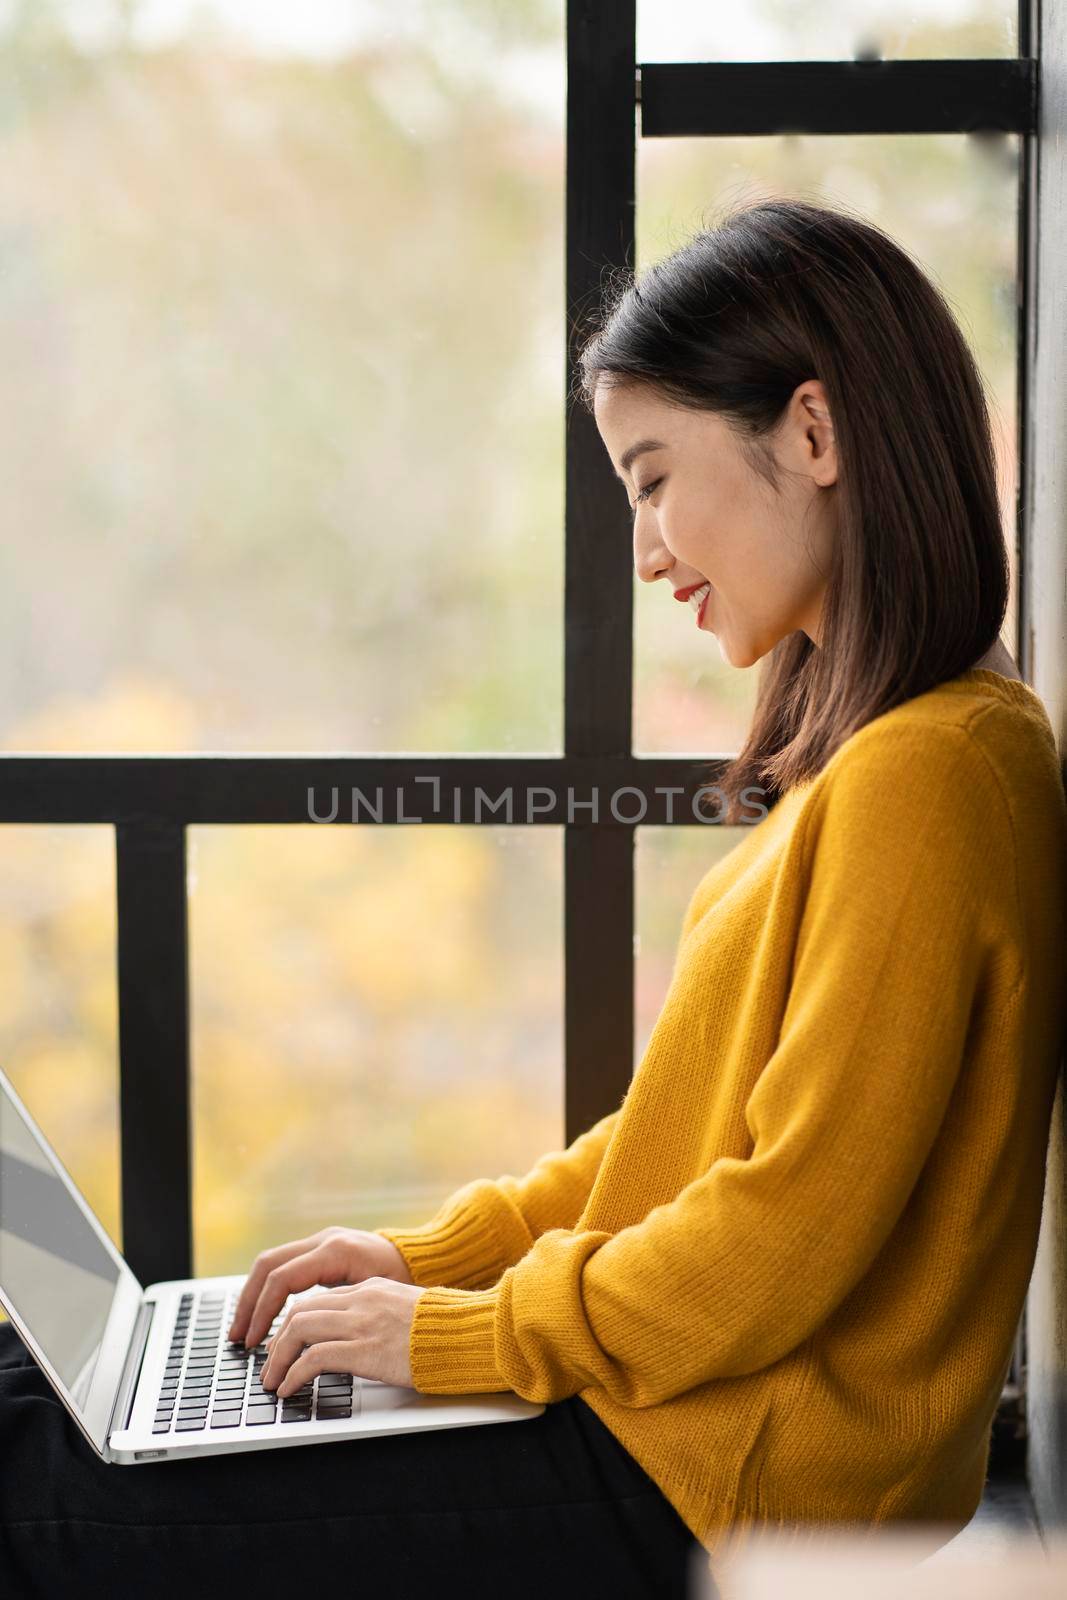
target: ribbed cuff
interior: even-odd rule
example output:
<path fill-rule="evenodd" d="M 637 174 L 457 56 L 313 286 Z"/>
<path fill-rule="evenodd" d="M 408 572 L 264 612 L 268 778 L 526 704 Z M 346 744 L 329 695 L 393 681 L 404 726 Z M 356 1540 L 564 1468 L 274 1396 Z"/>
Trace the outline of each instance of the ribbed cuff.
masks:
<path fill-rule="evenodd" d="M 416 1302 L 409 1351 L 414 1389 L 422 1393 L 460 1395 L 508 1390 L 510 1386 L 497 1370 L 494 1353 L 498 1290 L 496 1286 L 483 1291 L 467 1291 L 445 1287 L 427 1288 Z"/>
<path fill-rule="evenodd" d="M 524 1255 L 532 1242 L 519 1211 L 499 1193 L 492 1181 L 478 1178 L 459 1189 L 427 1224 L 409 1229 L 380 1228 L 374 1231 L 391 1242 L 400 1252 L 416 1285 L 426 1287 L 443 1286 L 464 1289 L 481 1289 L 494 1284 L 504 1271 Z"/>

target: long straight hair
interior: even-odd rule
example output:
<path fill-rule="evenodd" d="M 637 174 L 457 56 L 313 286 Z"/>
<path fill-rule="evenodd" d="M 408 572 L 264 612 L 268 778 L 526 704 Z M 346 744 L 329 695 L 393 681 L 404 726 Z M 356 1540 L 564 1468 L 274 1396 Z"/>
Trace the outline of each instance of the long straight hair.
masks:
<path fill-rule="evenodd" d="M 906 251 L 876 226 L 842 211 L 792 199 L 773 199 L 742 207 L 642 273 L 610 276 L 593 328 L 579 343 L 576 398 L 591 411 L 598 384 L 640 383 L 677 406 L 720 414 L 732 427 L 750 466 L 777 489 L 772 436 L 797 385 L 816 377 L 826 389 L 839 463 L 835 493 L 836 534 L 816 647 L 801 629 L 780 640 L 762 660 L 752 724 L 739 754 L 718 781 L 722 822 L 741 821 L 741 791 L 754 785 L 771 805 L 794 784 L 815 776 L 849 735 L 896 705 L 968 670 L 996 641 L 1005 615 L 1010 573 L 1000 517 L 989 414 L 981 375 L 945 298 Z"/>

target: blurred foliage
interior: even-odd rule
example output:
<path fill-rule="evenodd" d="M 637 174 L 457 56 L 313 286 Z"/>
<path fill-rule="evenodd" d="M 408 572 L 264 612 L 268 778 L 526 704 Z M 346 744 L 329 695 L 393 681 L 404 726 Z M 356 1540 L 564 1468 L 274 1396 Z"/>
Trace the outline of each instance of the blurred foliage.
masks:
<path fill-rule="evenodd" d="M 365 38 L 333 58 L 256 51 L 200 4 L 183 36 L 145 48 L 138 0 L 97 5 L 93 42 L 77 0 L 13 0 L 0 23 L 0 452 L 10 532 L 0 548 L 0 748 L 11 751 L 560 751 L 563 565 L 563 5 L 544 0 L 424 0 L 407 8 L 367 3 Z M 450 1190 L 474 1176 L 523 1171 L 562 1139 L 560 836 L 553 828 L 325 828 L 191 828 L 189 838 L 196 1271 L 242 1271 L 260 1248 L 337 1221 L 363 1227 L 423 1222 Z M 1014 146 L 936 139 L 649 141 L 639 148 L 638 262 L 667 250 L 741 192 L 798 191 L 856 203 L 913 249 L 951 294 L 997 398 L 1006 511 L 1013 492 Z M 120 1245 L 112 832 L 102 827 L 0 829 L 0 1060 L 112 1236 Z M 636 747 L 725 754 L 741 739 L 756 676 L 726 669 L 658 591 L 637 584 Z M 735 840 L 736 830 L 639 829 L 637 1043 L 642 1053 L 669 981 L 681 912 L 699 877 Z M 995 8 L 976 6 L 971 23 L 909 34 L 909 53 L 983 54 Z M 795 7 L 749 8 L 794 29 Z"/>
<path fill-rule="evenodd" d="M 637 0 L 639 61 L 764 60 L 832 60 L 864 54 L 890 59 L 978 58 L 1016 55 L 1018 48 L 1016 0 L 879 0 L 787 0 L 751 0 L 742 7 L 727 7 L 710 0 Z"/>

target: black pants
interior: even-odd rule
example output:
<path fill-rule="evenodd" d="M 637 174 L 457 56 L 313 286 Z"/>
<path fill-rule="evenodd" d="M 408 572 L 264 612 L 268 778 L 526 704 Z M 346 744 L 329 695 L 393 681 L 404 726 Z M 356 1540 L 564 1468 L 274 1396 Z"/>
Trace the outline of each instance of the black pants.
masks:
<path fill-rule="evenodd" d="M 256 1600 L 412 1598 L 436 1594 L 539 1600 L 704 1596 L 712 1593 L 705 1552 L 657 1486 L 578 1396 L 550 1405 L 535 1419 L 132 1466 L 105 1464 L 96 1457 L 10 1324 L 0 1324 L 0 1594 L 7 1600 L 61 1600 L 119 1596 L 208 1600 L 227 1592 Z"/>

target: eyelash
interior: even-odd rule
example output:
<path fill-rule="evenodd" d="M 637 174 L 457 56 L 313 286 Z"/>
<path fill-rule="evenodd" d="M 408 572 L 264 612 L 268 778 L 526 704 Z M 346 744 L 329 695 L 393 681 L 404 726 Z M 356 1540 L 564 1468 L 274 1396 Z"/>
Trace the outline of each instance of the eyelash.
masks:
<path fill-rule="evenodd" d="M 636 511 L 637 505 L 650 496 L 663 480 L 661 479 L 655 480 L 635 495 L 635 504 L 631 511 L 632 517 L 636 517 Z"/>

